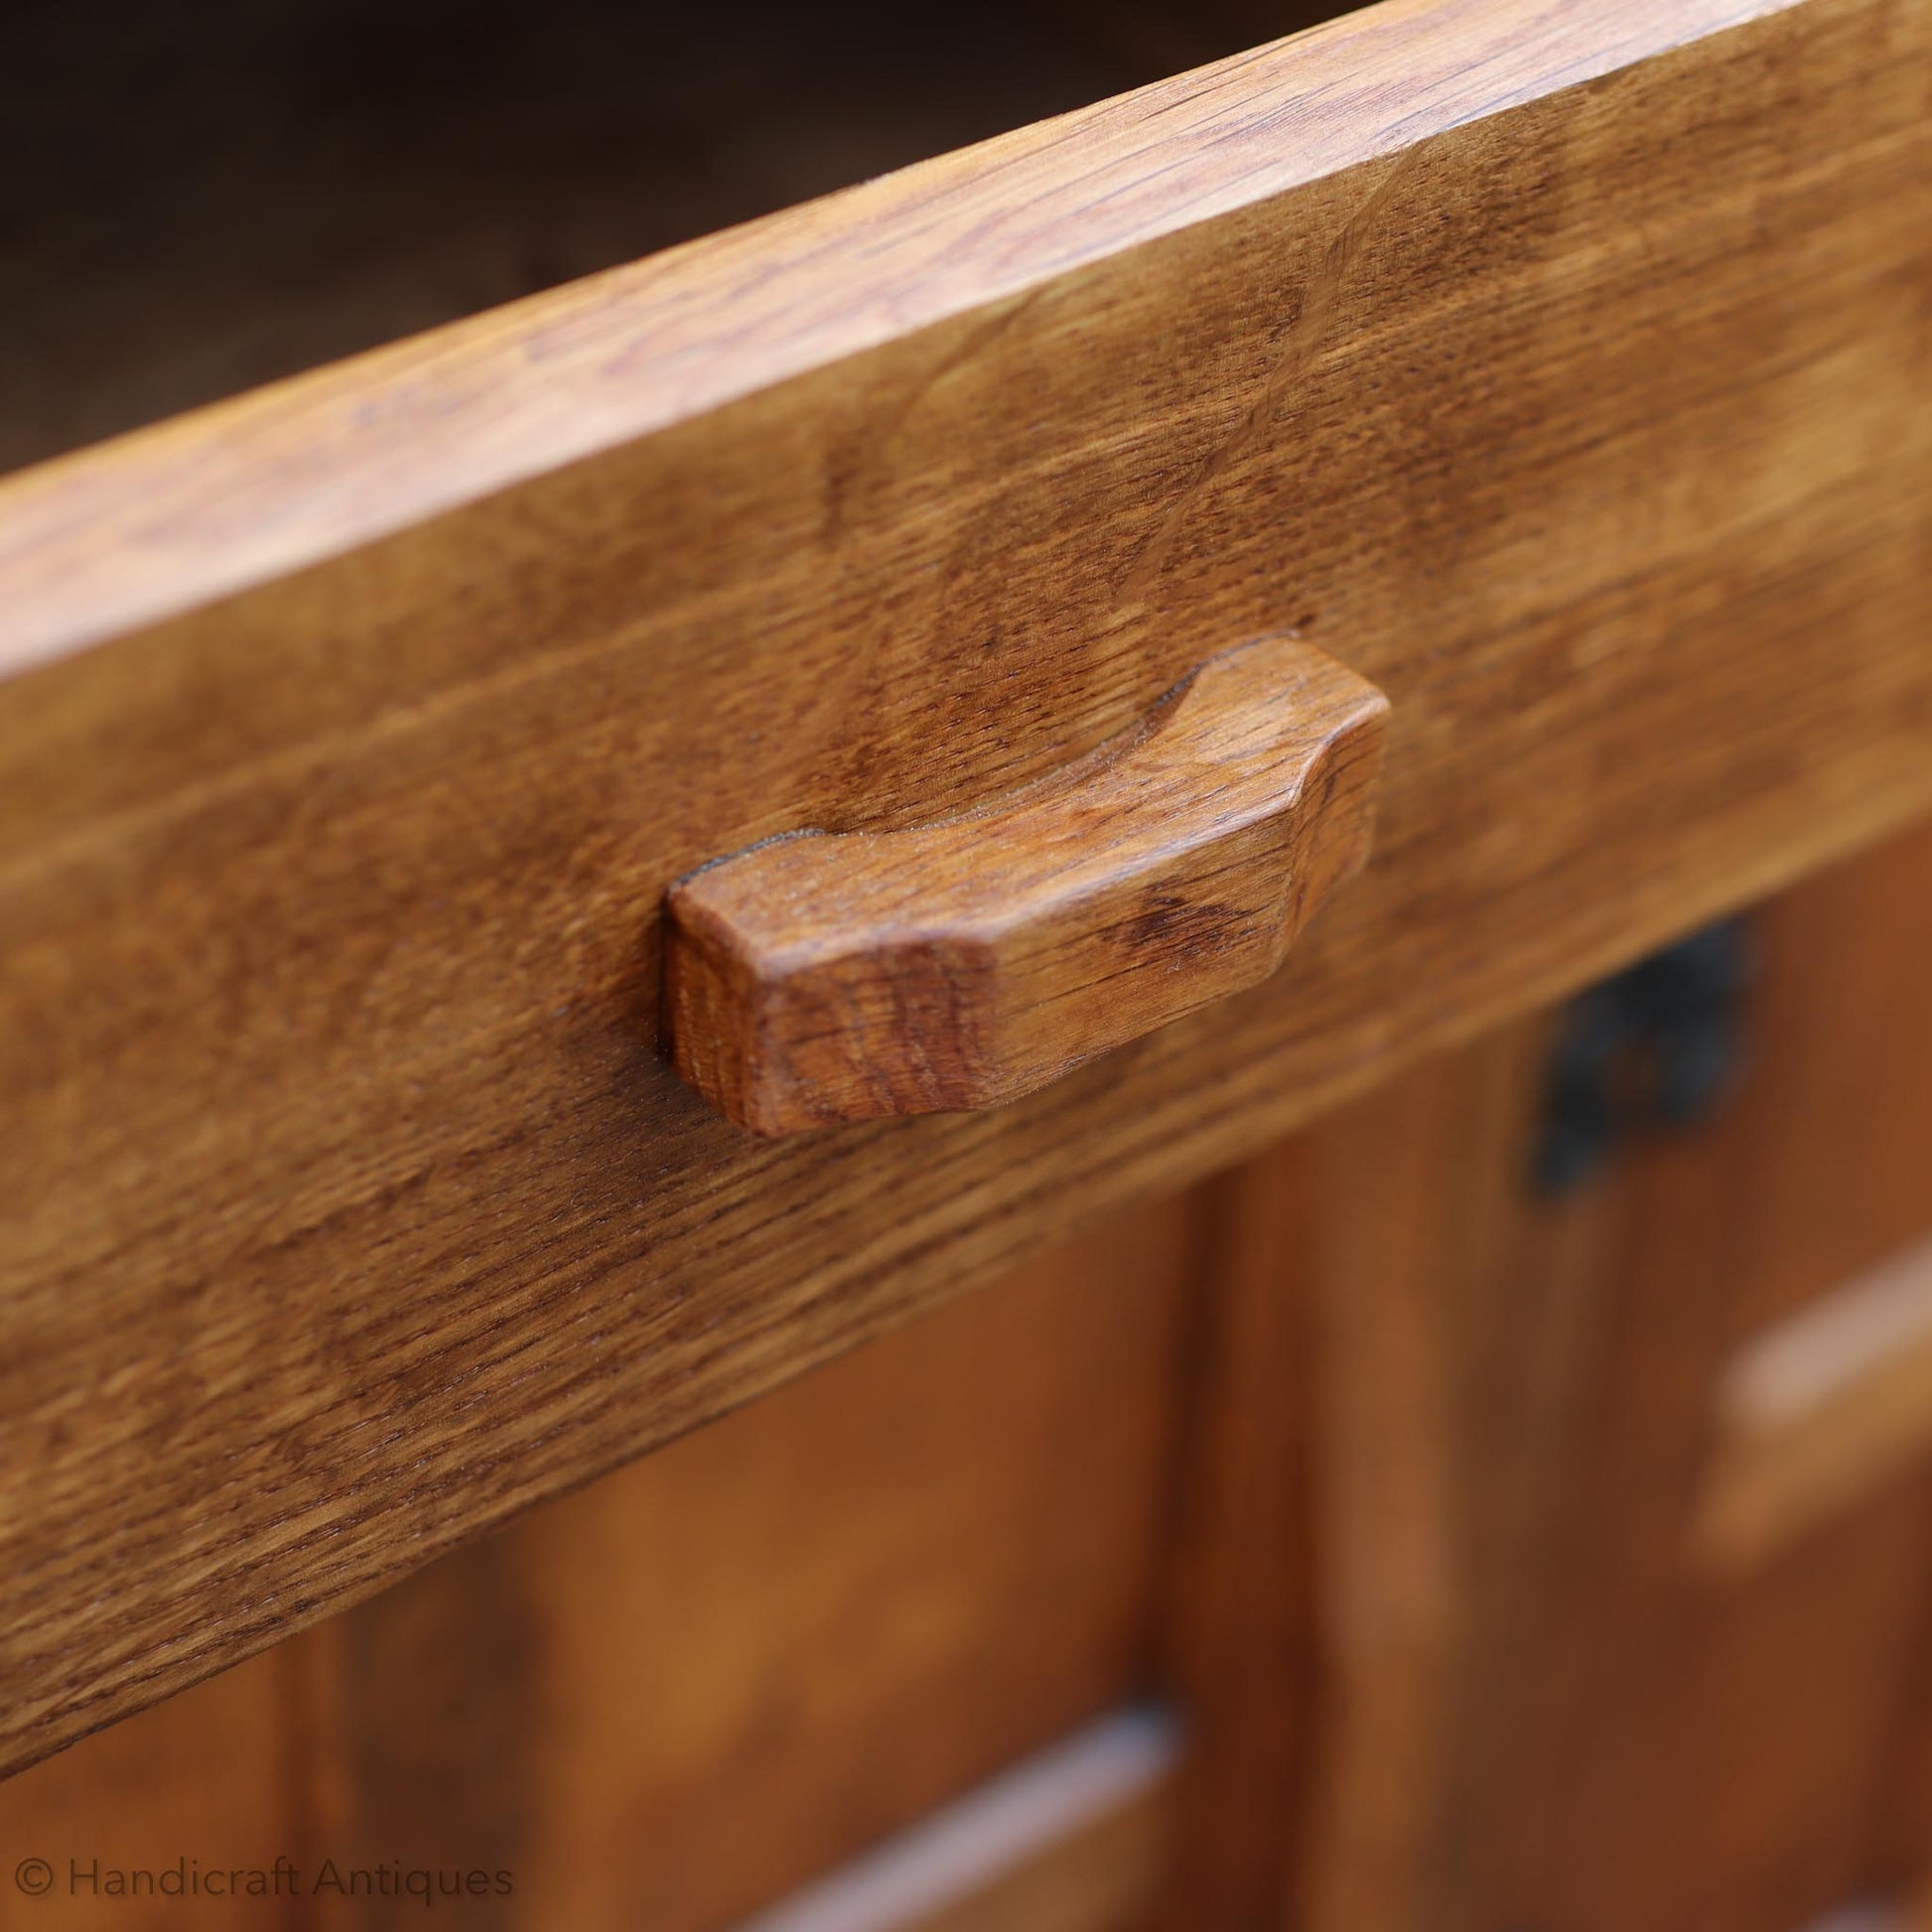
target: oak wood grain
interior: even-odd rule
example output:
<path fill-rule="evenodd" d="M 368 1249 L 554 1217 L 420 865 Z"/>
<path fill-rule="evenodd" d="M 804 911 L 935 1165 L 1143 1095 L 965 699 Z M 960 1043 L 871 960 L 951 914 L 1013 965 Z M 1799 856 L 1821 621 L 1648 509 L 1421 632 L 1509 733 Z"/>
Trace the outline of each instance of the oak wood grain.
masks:
<path fill-rule="evenodd" d="M 1715 33 L 1752 8 L 1403 1 L 1182 83 L 579 291 L 15 482 L 0 513 L 11 680 L 0 692 L 4 1347 L 0 1349 L 0 1618 L 12 1762 L 230 1662 L 490 1525 L 746 1400 L 1119 1200 L 1228 1164 L 1430 1045 L 1464 1036 L 1932 808 L 1932 427 L 1925 412 L 1932 19 L 1914 0 L 1809 0 Z M 1218 641 L 1297 626 L 1393 700 L 1376 857 L 1275 977 L 1005 1108 L 764 1145 L 710 1115 L 658 1053 L 662 893 L 703 860 L 797 826 L 885 831 L 997 797 L 1121 731 Z"/>
<path fill-rule="evenodd" d="M 307 1761 L 318 1795 L 316 1836 L 347 1863 L 411 1846 L 421 1863 L 516 1867 L 517 1895 L 489 1908 L 502 1932 L 713 1932 L 837 1868 L 1140 1693 L 1178 1407 L 1178 1356 L 1194 1227 L 1185 1201 L 1141 1205 L 1082 1242 L 1034 1257 L 1012 1276 L 461 1552 L 303 1637 L 322 1683 Z"/>
<path fill-rule="evenodd" d="M 1496 1703 L 1487 1676 L 1509 1643 L 1520 1551 L 1512 1547 L 1526 1501 L 1551 1480 L 1550 1400 L 1580 1351 L 1572 1302 L 1553 1287 L 1524 1181 L 1548 1029 L 1539 1016 L 1429 1061 L 1319 1122 L 1238 1175 L 1252 1224 L 1272 1208 L 1282 1221 L 1273 1243 L 1286 1264 L 1277 1289 L 1304 1304 L 1311 1531 L 1306 1563 L 1315 1652 L 1302 1715 L 1304 1773 L 1291 1825 L 1292 1857 L 1269 1922 L 1303 1932 L 1418 1932 L 1459 1923 L 1458 1856 L 1472 1834 L 1509 1825 L 1486 1810 L 1470 1820 L 1457 1808 L 1482 1767 L 1480 1728 Z"/>
<path fill-rule="evenodd" d="M 1747 1339 L 1816 1306 L 1925 1230 L 1932 1136 L 1932 1011 L 1925 1006 L 1923 964 L 1932 930 L 1932 834 L 1922 827 L 1780 897 L 1752 918 L 1760 966 L 1742 1018 L 1749 1061 L 1732 1100 L 1700 1130 L 1634 1144 L 1591 1190 L 1529 1216 L 1516 1306 L 1570 1305 L 1568 1360 L 1546 1386 L 1544 1430 L 1510 1454 L 1536 1498 L 1509 1535 L 1521 1581 L 1511 1627 L 1493 1631 L 1462 1685 L 1462 1742 L 1451 1746 L 1444 1848 L 1449 1925 L 1560 1924 L 1591 1932 L 1638 1925 L 1733 1932 L 1803 1924 L 1850 1899 L 1874 1897 L 1914 1869 L 1877 1842 L 1907 1783 L 1897 1753 L 1926 1697 L 1932 1535 L 1925 1475 L 1873 1488 L 1751 1570 L 1714 1578 L 1693 1541 L 1723 1377 Z M 1493 1445 L 1503 1404 L 1473 1389 L 1471 1439 Z M 1509 1547 L 1494 1540 L 1470 1568 L 1476 1578 Z"/>
<path fill-rule="evenodd" d="M 1258 641 L 1212 657 L 1127 732 L 1061 770 L 961 817 L 892 832 L 780 838 L 700 870 L 669 893 L 665 1016 L 676 1069 L 726 1116 L 766 1136 L 881 1117 L 969 1110 L 1012 1100 L 1144 1034 L 1271 976 L 1306 920 L 1367 858 L 1387 705 L 1380 692 L 1294 636 Z"/>
<path fill-rule="evenodd" d="M 1230 1751 L 1296 1856 L 1269 1908 L 1249 1894 L 1201 1923 L 1452 1932 L 1516 1925 L 1764 1928 L 1802 1924 L 1837 1900 L 1879 1893 L 1920 1868 L 1926 1840 L 1927 1478 L 1898 1462 L 1744 1571 L 1714 1578 L 1691 1534 L 1711 1496 L 1710 1426 L 1741 1345 L 1835 1313 L 1843 1271 L 1866 1267 L 1924 1224 L 1932 1111 L 1932 1022 L 1923 999 L 1932 838 L 1923 828 L 1786 895 L 1752 918 L 1762 968 L 1743 1017 L 1748 1071 L 1725 1109 L 1702 1127 L 1623 1148 L 1590 1186 L 1550 1201 L 1530 1186 L 1551 1029 L 1534 1018 L 1413 1068 L 1213 1186 L 1255 1379 L 1273 1378 L 1281 1420 L 1230 1377 L 1213 1433 L 1228 1444 L 1273 1425 L 1279 1444 L 1266 1457 L 1223 1453 L 1219 1463 L 1265 1502 L 1208 1564 L 1279 1598 L 1268 1569 L 1299 1570 L 1308 1608 L 1273 1610 L 1277 1652 L 1192 1650 L 1251 1687 L 1249 1711 L 1226 1689 L 1195 1719 L 1175 1797 Z M 1238 1823 L 1211 1843 L 1265 1880 L 1264 1831 Z M 1298 1505 L 1283 1464 L 1314 1492 Z M 1239 1604 L 1214 1627 L 1241 1636 Z"/>
<path fill-rule="evenodd" d="M 1146 1890 L 1167 1842 L 1161 1784 L 1173 1738 L 1143 1718 L 1113 1725 L 1108 1715 L 1145 1692 L 1148 1605 L 1158 1586 L 1197 1219 L 1186 1198 L 1138 1206 L 1092 1234 L 649 1457 L 537 1510 L 285 1643 L 0 1784 L 0 1929 L 189 1932 L 206 1925 L 352 1932 L 419 1925 L 426 1906 L 401 1888 L 371 1897 L 317 1884 L 322 1868 L 508 1872 L 507 1888 L 436 1903 L 432 1915 L 473 1932 L 711 1932 L 832 1875 L 880 1869 L 874 1856 L 951 1805 L 982 1818 L 984 1787 L 1047 1751 L 1050 1775 L 1024 1788 L 1052 1811 L 1051 1828 L 1006 1804 L 1001 1834 L 969 1831 L 935 1898 L 931 1857 L 884 1861 L 937 1912 L 1099 1927 L 1109 1903 Z M 185 1855 L 211 1868 L 292 1863 L 278 1899 L 117 1898 L 69 1888 L 68 1861 L 156 1869 Z M 11 1874 L 26 1856 L 45 1856 L 59 1877 L 52 1897 L 23 1897 Z"/>
<path fill-rule="evenodd" d="M 18 668 L 308 565 L 928 327 L 1025 294 L 1070 272 L 1460 125 L 1792 5 L 1795 0 L 1625 0 L 1612 12 L 1574 0 L 1393 0 L 1287 45 L 1270 46 L 652 256 L 118 442 L 111 454 L 66 458 L 0 489 L 0 668 Z"/>
<path fill-rule="evenodd" d="M 1321 1691 L 1316 1679 L 1316 1579 L 1313 1567 L 1316 1376 L 1310 1258 L 1327 1210 L 1322 1176 L 1306 1156 L 1307 1130 L 1196 1190 L 1201 1256 L 1185 1432 L 1176 1479 L 1175 1533 L 1167 1572 L 1159 1682 L 1184 1713 L 1189 1745 L 1173 1774 L 1172 1853 L 1156 1924 L 1197 1932 L 1241 1932 L 1278 1922 L 1288 1889 Z"/>

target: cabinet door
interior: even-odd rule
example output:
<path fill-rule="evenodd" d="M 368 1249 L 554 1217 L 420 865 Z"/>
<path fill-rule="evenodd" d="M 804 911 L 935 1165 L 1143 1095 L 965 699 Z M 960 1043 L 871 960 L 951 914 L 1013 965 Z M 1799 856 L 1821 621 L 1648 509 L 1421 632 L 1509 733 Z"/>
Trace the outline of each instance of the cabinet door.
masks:
<path fill-rule="evenodd" d="M 1568 1932 L 1792 1932 L 1841 1908 L 1907 1899 L 1932 1862 L 1925 1775 L 1932 1609 L 1932 1402 L 1926 1398 L 1926 1240 L 1932 1233 L 1932 1026 L 1923 970 L 1932 935 L 1932 837 L 1921 829 L 1781 897 L 1749 920 L 1758 973 L 1742 997 L 1737 1087 L 1699 1125 L 1634 1133 L 1593 1179 L 1550 1198 L 1532 1189 L 1550 1029 L 1521 1030 L 1434 1062 L 1288 1144 L 1234 1181 L 1257 1266 L 1251 1304 L 1299 1291 L 1309 1310 L 1272 1372 L 1307 1405 L 1309 1563 L 1316 1600 L 1304 1680 L 1318 1738 L 1306 1761 L 1292 1922 L 1312 1932 L 1529 1927 Z M 1254 1724 L 1235 1687 L 1211 1708 L 1230 1738 Z"/>
<path fill-rule="evenodd" d="M 1918 0 L 1395 0 L 1319 30 L 20 476 L 0 488 L 0 1050 L 5 1056 L 0 1604 L 6 1762 L 21 1761 L 234 1660 L 513 1515 L 749 1399 L 1103 1210 L 1226 1166 L 1422 1050 L 1463 1038 L 1889 828 L 1932 800 L 1932 424 L 1924 407 L 1932 17 Z M 789 831 L 889 831 L 985 804 L 1121 733 L 1217 652 L 1295 630 L 1392 700 L 1377 851 L 1273 978 L 1001 1109 L 760 1142 L 711 1114 L 659 1050 L 665 890 L 696 867 Z"/>

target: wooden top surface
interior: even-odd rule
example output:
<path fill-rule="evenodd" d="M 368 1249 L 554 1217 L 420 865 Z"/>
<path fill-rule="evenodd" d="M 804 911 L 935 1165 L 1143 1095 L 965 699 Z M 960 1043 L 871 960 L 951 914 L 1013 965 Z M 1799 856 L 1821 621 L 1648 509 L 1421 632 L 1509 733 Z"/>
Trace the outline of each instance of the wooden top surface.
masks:
<path fill-rule="evenodd" d="M 18 670 L 318 562 L 463 504 L 1133 247 L 1795 2 L 1783 0 L 1387 0 L 1305 34 L 266 389 L 0 482 L 0 674 Z"/>

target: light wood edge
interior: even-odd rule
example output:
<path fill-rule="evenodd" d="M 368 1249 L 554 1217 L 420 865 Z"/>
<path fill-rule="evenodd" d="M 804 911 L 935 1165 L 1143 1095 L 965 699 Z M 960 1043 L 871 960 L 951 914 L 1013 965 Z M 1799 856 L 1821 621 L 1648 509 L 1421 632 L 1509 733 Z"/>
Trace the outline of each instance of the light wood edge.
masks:
<path fill-rule="evenodd" d="M 1695 1505 L 1692 1542 L 1702 1565 L 1719 1574 L 1737 1573 L 1762 1563 L 1864 1497 L 1900 1477 L 1932 1452 L 1932 1239 L 1927 1239 L 1744 1344 L 1724 1371 L 1716 1401 L 1714 1444 Z"/>
<path fill-rule="evenodd" d="M 739 1926 L 738 1932 L 967 1932 L 1023 1924 L 1041 1932 L 1112 1932 L 1149 1893 L 1160 1863 L 1161 1799 L 1177 1755 L 1173 1721 L 1156 1710 L 1134 1710 L 1106 1718 L 967 1794 L 870 1852 Z"/>
<path fill-rule="evenodd" d="M 342 554 L 382 536 L 946 319 L 1013 299 L 1082 266 L 1471 121 L 1798 4 L 1799 0 L 1389 0 L 1289 39 L 25 472 L 0 484 L 0 676 L 17 672 Z"/>
<path fill-rule="evenodd" d="M 1907 1901 L 1862 1901 L 1835 1908 L 1822 1917 L 1806 1922 L 1800 1932 L 1922 1932 L 1924 1901 L 1915 1898 Z"/>

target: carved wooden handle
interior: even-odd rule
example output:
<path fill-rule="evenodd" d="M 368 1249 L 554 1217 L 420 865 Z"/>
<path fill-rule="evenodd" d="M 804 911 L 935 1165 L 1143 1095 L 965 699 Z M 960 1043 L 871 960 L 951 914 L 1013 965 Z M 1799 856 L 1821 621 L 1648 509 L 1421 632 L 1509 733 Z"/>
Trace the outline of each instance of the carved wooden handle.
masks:
<path fill-rule="evenodd" d="M 901 831 L 779 838 L 699 870 L 671 889 L 666 987 L 673 1058 L 679 1073 L 735 1122 L 768 1136 L 868 1118 L 983 1108 L 1016 1097 L 1124 1042 L 1270 975 L 1324 895 L 1367 857 L 1387 701 L 1371 684 L 1290 636 L 1262 640 L 1209 659 L 1132 728 L 1086 757 L 972 813 Z"/>

